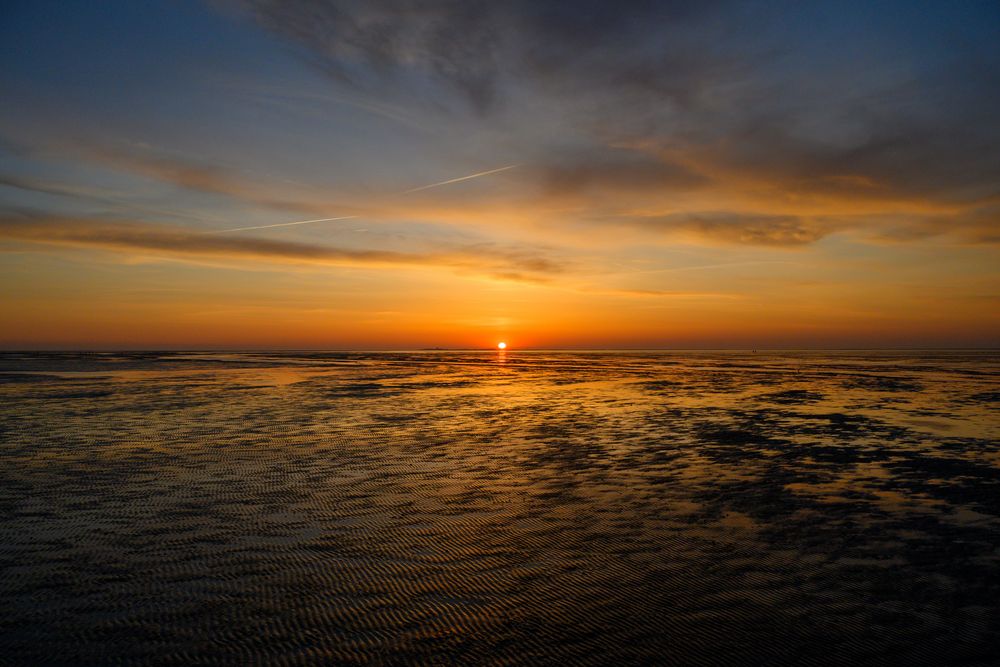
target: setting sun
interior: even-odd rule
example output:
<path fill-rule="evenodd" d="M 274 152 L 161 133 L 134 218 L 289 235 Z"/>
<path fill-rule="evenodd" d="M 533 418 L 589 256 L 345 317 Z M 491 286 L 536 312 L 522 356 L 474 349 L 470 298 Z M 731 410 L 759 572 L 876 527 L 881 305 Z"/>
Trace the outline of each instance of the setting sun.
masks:
<path fill-rule="evenodd" d="M 823 664 L 1000 664 L 1000 502 L 1000 122 L 1000 0 L 629 0 L 148 0 L 0 1 L 0 88 L 9 100 L 0 113 L 0 561 L 18 574 L 0 581 L 2 664 L 208 663 Z"/>

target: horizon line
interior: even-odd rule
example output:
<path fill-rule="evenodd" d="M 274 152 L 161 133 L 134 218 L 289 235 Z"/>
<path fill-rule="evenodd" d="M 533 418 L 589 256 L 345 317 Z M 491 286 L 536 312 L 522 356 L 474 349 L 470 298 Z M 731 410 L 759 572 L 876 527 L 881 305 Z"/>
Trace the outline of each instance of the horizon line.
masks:
<path fill-rule="evenodd" d="M 117 348 L 107 347 L 81 348 L 59 347 L 19 348 L 0 348 L 0 354 L 61 353 L 134 353 L 250 353 L 273 352 L 295 353 L 350 352 L 380 353 L 423 352 L 581 352 L 806 352 L 881 351 L 1000 351 L 1000 346 L 930 346 L 818 347 L 780 347 L 769 346 L 747 347 L 550 347 L 508 347 L 501 351 L 495 347 L 421 347 L 375 348 L 349 347 L 335 348 L 305 347 L 299 348 L 285 347 L 153 348 Z"/>

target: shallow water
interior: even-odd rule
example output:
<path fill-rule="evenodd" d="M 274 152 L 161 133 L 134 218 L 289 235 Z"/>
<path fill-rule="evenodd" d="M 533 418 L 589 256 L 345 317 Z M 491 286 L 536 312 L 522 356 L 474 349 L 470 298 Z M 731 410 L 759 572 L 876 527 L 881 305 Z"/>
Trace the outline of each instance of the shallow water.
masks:
<path fill-rule="evenodd" d="M 983 352 L 839 353 L 558 353 L 496 352 L 181 354 L 5 354 L 0 363 L 0 663 L 129 663 L 604 664 L 983 664 L 1000 661 L 1000 354 Z"/>

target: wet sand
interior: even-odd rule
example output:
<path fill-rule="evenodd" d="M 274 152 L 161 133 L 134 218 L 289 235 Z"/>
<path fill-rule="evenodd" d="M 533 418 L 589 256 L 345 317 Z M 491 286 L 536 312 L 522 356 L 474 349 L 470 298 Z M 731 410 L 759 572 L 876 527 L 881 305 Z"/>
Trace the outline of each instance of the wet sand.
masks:
<path fill-rule="evenodd" d="M 997 664 L 1000 656 L 1000 354 L 980 352 L 870 353 L 662 353 L 422 352 L 418 353 L 156 354 L 4 354 L 0 364 L 0 664 L 320 664 Z"/>

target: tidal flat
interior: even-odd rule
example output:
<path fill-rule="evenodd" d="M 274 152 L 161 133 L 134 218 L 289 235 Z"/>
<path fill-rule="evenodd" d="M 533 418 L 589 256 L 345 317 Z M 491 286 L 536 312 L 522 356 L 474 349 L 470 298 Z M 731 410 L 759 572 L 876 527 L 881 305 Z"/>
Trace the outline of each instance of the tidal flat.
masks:
<path fill-rule="evenodd" d="M 5 664 L 760 664 L 998 664 L 1000 651 L 1000 353 L 967 351 L 895 352 L 425 352 L 401 353 L 5 353 L 0 358 L 0 659 Z"/>

